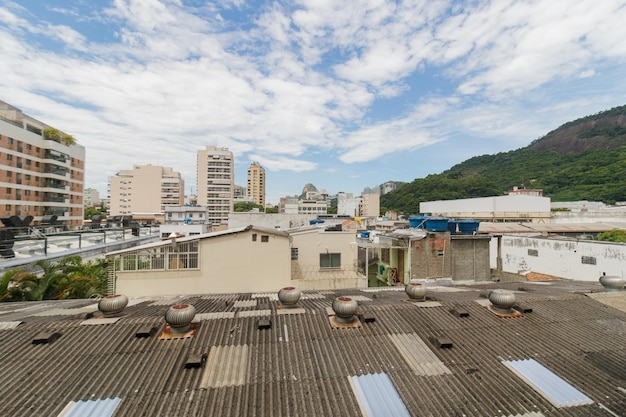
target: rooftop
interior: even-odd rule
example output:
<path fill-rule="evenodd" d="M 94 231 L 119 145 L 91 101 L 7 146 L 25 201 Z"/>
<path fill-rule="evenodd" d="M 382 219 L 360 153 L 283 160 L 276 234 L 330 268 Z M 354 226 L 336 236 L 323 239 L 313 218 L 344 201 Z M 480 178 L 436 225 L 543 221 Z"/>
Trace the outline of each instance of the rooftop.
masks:
<path fill-rule="evenodd" d="M 98 416 L 379 416 L 399 415 L 422 416 L 624 416 L 626 408 L 626 291 L 605 293 L 599 283 L 565 281 L 444 285 L 430 282 L 425 302 L 409 300 L 403 287 L 376 289 L 304 292 L 297 309 L 282 309 L 275 293 L 131 299 L 122 316 L 114 320 L 101 318 L 95 299 L 0 304 L 0 364 L 4 375 L 0 390 L 5 416 L 73 416 L 71 408 L 92 407 Z M 193 337 L 162 340 L 159 336 L 165 325 L 164 315 L 170 306 L 183 303 L 193 304 L 197 312 Z M 332 325 L 332 300 L 343 295 L 358 300 L 359 321 L 342 329 Z M 516 317 L 503 317 L 490 310 L 486 294 L 493 289 L 507 289 L 516 293 Z M 557 377 L 556 392 L 541 390 L 528 374 L 530 367 L 539 369 L 540 377 Z"/>

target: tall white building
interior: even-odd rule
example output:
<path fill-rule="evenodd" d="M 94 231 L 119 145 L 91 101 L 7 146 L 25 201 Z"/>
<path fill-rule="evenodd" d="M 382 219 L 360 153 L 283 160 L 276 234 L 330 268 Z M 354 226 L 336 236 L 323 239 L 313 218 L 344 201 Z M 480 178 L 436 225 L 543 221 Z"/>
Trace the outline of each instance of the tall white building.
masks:
<path fill-rule="evenodd" d="M 253 198 L 256 204 L 264 207 L 266 202 L 265 197 L 265 189 L 266 181 L 265 169 L 257 162 L 252 162 L 248 170 L 247 187 L 247 196 Z"/>
<path fill-rule="evenodd" d="M 210 224 L 227 223 L 229 214 L 233 210 L 234 186 L 234 160 L 233 153 L 226 148 L 210 146 L 207 146 L 206 149 L 197 151 L 197 183 L 198 205 L 207 207 L 209 216 L 208 220 Z"/>
<path fill-rule="evenodd" d="M 122 170 L 115 176 L 109 177 L 109 208 L 111 216 L 126 215 L 133 215 L 133 219 L 152 220 L 162 221 L 165 206 L 182 206 L 184 202 L 184 181 L 180 173 L 168 167 L 149 165 L 137 165 L 131 170 Z"/>

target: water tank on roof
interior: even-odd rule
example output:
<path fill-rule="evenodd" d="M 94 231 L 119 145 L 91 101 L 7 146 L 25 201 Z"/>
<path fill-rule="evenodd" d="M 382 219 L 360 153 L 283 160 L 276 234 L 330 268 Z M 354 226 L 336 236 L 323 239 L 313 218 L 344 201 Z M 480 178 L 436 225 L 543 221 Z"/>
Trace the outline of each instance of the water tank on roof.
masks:
<path fill-rule="evenodd" d="M 445 217 L 437 216 L 427 217 L 425 221 L 426 230 L 430 231 L 439 232 L 444 232 L 448 230 L 448 223 L 449 219 Z"/>
<path fill-rule="evenodd" d="M 447 228 L 450 233 L 455 234 L 457 231 L 457 227 L 458 221 L 453 219 L 449 219 L 448 221 Z"/>
<path fill-rule="evenodd" d="M 425 216 L 410 216 L 409 219 L 409 224 L 410 228 L 421 228 L 419 229 L 425 228 L 423 224 L 425 220 Z"/>
<path fill-rule="evenodd" d="M 458 227 L 460 232 L 466 234 L 472 234 L 478 231 L 479 225 L 479 221 L 477 220 L 466 219 L 464 220 L 459 220 L 458 223 Z"/>

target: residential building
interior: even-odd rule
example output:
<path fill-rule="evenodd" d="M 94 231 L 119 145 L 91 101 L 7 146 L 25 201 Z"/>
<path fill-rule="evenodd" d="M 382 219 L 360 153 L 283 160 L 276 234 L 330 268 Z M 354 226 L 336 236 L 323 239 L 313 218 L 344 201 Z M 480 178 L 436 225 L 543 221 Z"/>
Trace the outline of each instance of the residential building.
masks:
<path fill-rule="evenodd" d="M 266 199 L 266 180 L 265 169 L 257 162 L 253 162 L 248 169 L 247 176 L 247 196 L 253 198 L 256 204 L 265 207 Z"/>
<path fill-rule="evenodd" d="M 82 225 L 84 209 L 84 194 L 85 148 L 75 142 L 73 137 L 34 118 L 25 114 L 19 109 L 0 100 L 0 217 L 16 216 L 25 218 L 32 215 L 32 226 L 44 223 L 54 217 L 55 222 L 71 228 Z"/>
<path fill-rule="evenodd" d="M 159 230 L 161 238 L 167 238 L 173 234 L 176 236 L 189 236 L 212 232 L 211 226 L 208 222 L 208 208 L 200 206 L 186 206 L 169 206 L 165 207 L 165 220 L 163 224 L 159 225 Z"/>
<path fill-rule="evenodd" d="M 342 215 L 355 216 L 359 215 L 359 197 L 354 197 L 352 193 L 340 192 L 337 195 L 337 214 Z"/>
<path fill-rule="evenodd" d="M 109 178 L 109 197 L 110 201 L 109 212 L 110 216 L 117 216 L 132 215 L 134 220 L 142 222 L 163 222 L 165 207 L 170 206 L 182 206 L 184 202 L 184 181 L 180 173 L 168 167 L 149 165 L 137 165 L 131 170 L 123 170 Z"/>
<path fill-rule="evenodd" d="M 420 213 L 429 213 L 433 215 L 439 215 L 457 219 L 474 219 L 484 221 L 519 222 L 549 223 L 551 217 L 550 198 L 539 196 L 525 195 L 511 195 L 464 199 L 421 202 L 419 208 Z"/>
<path fill-rule="evenodd" d="M 91 207 L 102 207 L 102 200 L 100 199 L 100 195 L 98 190 L 93 188 L 84 188 L 84 208 Z"/>
<path fill-rule="evenodd" d="M 319 290 L 343 288 L 364 288 L 368 286 L 367 277 L 359 272 L 357 267 L 358 253 L 356 242 L 355 229 L 346 230 L 332 226 L 322 228 L 318 225 L 287 230 L 291 240 L 291 272 L 292 284 L 304 290 L 310 290 L 315 289 Z"/>
<path fill-rule="evenodd" d="M 327 214 L 328 204 L 326 200 L 319 200 L 316 199 L 312 200 L 298 200 L 298 214 L 307 214 L 316 215 Z"/>
<path fill-rule="evenodd" d="M 380 195 L 376 193 L 372 193 L 366 194 L 365 193 L 360 196 L 359 201 L 359 216 L 364 217 L 378 217 L 380 214 Z"/>
<path fill-rule="evenodd" d="M 198 205 L 207 207 L 209 211 L 209 223 L 218 225 L 227 223 L 229 214 L 233 209 L 234 190 L 235 186 L 234 177 L 234 158 L 233 153 L 226 148 L 211 146 L 207 146 L 206 149 L 197 151 L 197 176 L 198 198 Z"/>
<path fill-rule="evenodd" d="M 251 226 L 179 238 L 172 238 L 130 249 L 106 254 L 114 267 L 109 284 L 111 293 L 120 293 L 135 297 L 144 296 L 161 296 L 183 294 L 208 294 L 274 291 L 290 284 L 290 239 L 285 232 Z"/>

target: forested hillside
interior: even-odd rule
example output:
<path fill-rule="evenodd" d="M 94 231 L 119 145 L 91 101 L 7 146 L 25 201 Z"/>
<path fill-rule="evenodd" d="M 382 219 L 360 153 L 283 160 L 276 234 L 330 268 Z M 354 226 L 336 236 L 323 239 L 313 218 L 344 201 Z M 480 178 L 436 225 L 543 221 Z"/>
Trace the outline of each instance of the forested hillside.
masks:
<path fill-rule="evenodd" d="M 569 122 L 527 146 L 517 150 L 490 155 L 477 156 L 461 163 L 440 174 L 433 174 L 406 184 L 396 190 L 381 197 L 381 212 L 391 209 L 407 214 L 416 214 L 421 201 L 442 200 L 503 195 L 514 186 L 543 189 L 545 195 L 556 201 L 574 201 L 579 200 L 602 201 L 608 204 L 626 200 L 626 106 L 619 106 L 610 110 Z"/>

